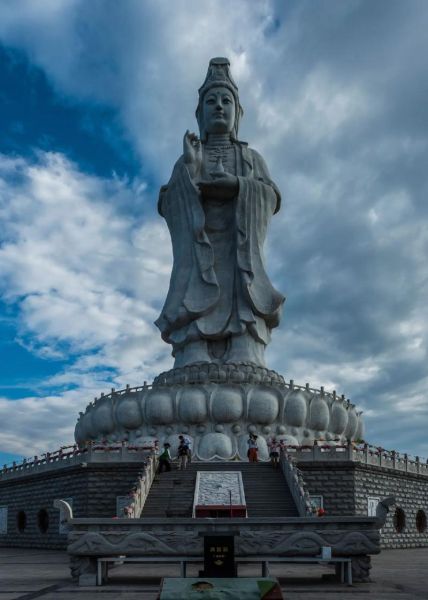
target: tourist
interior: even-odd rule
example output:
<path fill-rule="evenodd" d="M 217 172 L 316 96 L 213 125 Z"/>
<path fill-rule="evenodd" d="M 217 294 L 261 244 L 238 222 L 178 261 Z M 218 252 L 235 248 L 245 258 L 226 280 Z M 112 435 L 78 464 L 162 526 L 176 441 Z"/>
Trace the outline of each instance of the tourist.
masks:
<path fill-rule="evenodd" d="M 247 457 L 248 455 L 249 462 L 258 462 L 258 447 L 257 440 L 258 436 L 256 434 L 250 433 L 248 440 L 247 439 L 248 448 Z"/>
<path fill-rule="evenodd" d="M 191 463 L 192 451 L 192 439 L 188 436 L 184 434 L 183 433 L 180 437 L 179 435 L 180 442 L 182 438 L 183 439 L 185 446 L 186 444 L 188 448 L 187 463 L 189 464 Z"/>
<path fill-rule="evenodd" d="M 189 447 L 185 440 L 185 439 L 183 435 L 179 435 L 178 457 L 179 459 L 179 469 L 184 471 L 187 467 L 188 458 L 189 454 Z"/>
<path fill-rule="evenodd" d="M 170 444 L 168 443 L 164 443 L 163 446 L 163 450 L 159 457 L 159 461 L 158 472 L 162 474 L 163 470 L 167 471 L 171 471 L 171 456 L 169 448 L 170 448 Z"/>
<path fill-rule="evenodd" d="M 277 440 L 274 435 L 269 442 L 268 445 L 270 453 L 269 454 L 273 468 L 278 468 L 279 464 L 280 452 L 282 449 L 283 445 L 281 440 Z"/>

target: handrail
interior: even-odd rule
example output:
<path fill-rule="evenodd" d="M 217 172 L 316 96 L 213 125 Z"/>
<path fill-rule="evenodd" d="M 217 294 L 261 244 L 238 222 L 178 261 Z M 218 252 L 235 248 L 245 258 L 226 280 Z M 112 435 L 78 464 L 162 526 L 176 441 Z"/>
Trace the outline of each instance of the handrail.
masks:
<path fill-rule="evenodd" d="M 157 456 L 154 451 L 150 456 L 148 456 L 144 465 L 144 470 L 140 475 L 128 495 L 129 497 L 129 502 L 123 508 L 124 517 L 129 518 L 139 518 L 143 508 L 156 473 L 158 461 Z"/>
<path fill-rule="evenodd" d="M 300 517 L 305 517 L 312 516 L 312 511 L 309 498 L 309 493 L 305 485 L 304 481 L 300 472 L 285 452 L 281 450 L 280 457 L 280 462 L 281 468 L 298 511 Z"/>

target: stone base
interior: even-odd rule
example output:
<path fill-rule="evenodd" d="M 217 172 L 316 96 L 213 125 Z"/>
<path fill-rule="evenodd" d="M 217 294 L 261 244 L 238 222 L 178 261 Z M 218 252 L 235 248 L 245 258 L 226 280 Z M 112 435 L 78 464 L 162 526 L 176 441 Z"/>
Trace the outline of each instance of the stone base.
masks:
<path fill-rule="evenodd" d="M 223 536 L 239 533 L 235 538 L 235 557 L 240 558 L 281 558 L 291 557 L 302 560 L 320 558 L 323 546 L 331 547 L 333 557 L 351 557 L 354 581 L 367 581 L 370 565 L 370 555 L 380 553 L 379 534 L 376 520 L 368 517 L 331 518 L 241 518 L 231 518 L 212 519 L 199 518 L 161 519 L 133 519 L 112 521 L 105 519 L 80 519 L 78 525 L 71 524 L 72 530 L 68 539 L 68 552 L 72 559 L 72 573 L 75 578 L 93 574 L 93 562 L 96 557 L 122 555 L 142 558 L 179 559 L 186 556 L 204 558 L 204 536 L 218 535 Z"/>
<path fill-rule="evenodd" d="M 285 381 L 283 377 L 274 371 L 251 363 L 227 363 L 223 364 L 209 363 L 199 363 L 194 365 L 188 366 L 181 368 L 175 368 L 162 373 L 155 378 L 153 382 L 153 387 L 168 385 L 211 382 L 214 383 L 240 383 L 276 385 L 285 385 Z"/>
<path fill-rule="evenodd" d="M 121 460 L 114 462 L 111 455 L 106 463 L 90 462 L 85 452 L 78 463 L 70 465 L 64 464 L 50 470 L 37 466 L 31 469 L 33 474 L 9 473 L 0 475 L 0 505 L 8 509 L 7 533 L 0 536 L 0 547 L 21 547 L 51 549 L 65 549 L 67 537 L 66 532 L 60 533 L 60 512 L 53 507 L 54 499 L 72 499 L 74 517 L 109 517 L 111 523 L 116 521 L 110 518 L 115 515 L 117 496 L 126 496 L 138 478 L 144 458 L 136 462 Z M 307 451 L 300 451 L 293 455 L 310 495 L 323 496 L 323 505 L 328 516 L 346 517 L 367 515 L 369 496 L 381 499 L 391 493 L 395 495 L 397 504 L 405 512 L 406 524 L 405 530 L 399 533 L 395 529 L 392 509 L 381 532 L 381 547 L 407 549 L 428 546 L 428 531 L 418 531 L 416 519 L 418 512 L 425 507 L 428 494 L 428 477 L 424 474 L 419 474 L 357 462 L 351 458 L 331 460 L 327 459 L 311 461 L 304 459 Z M 38 512 L 43 508 L 47 509 L 49 516 L 49 530 L 42 533 L 38 526 Z M 17 514 L 23 510 L 27 517 L 27 527 L 21 533 L 17 529 Z M 319 526 L 324 523 L 324 519 L 318 519 Z M 205 470 L 202 462 L 199 470 Z M 263 476 L 259 483 L 263 487 Z M 343 453 L 337 452 L 339 458 Z"/>
<path fill-rule="evenodd" d="M 321 390 L 286 384 L 281 376 L 272 371 L 251 365 L 225 365 L 201 364 L 170 371 L 157 377 L 153 385 L 119 391 L 97 399 L 88 406 L 85 413 L 81 413 L 75 431 L 76 442 L 81 446 L 87 442 L 112 443 L 124 440 L 130 443 L 144 444 L 157 440 L 161 444 L 169 441 L 174 455 L 177 449 L 179 434 L 184 433 L 193 439 L 193 454 L 200 460 L 247 460 L 247 441 L 249 432 L 258 434 L 259 456 L 261 460 L 269 460 L 267 440 L 274 435 L 291 445 L 312 445 L 317 438 L 339 443 L 363 437 L 361 413 L 357 414 L 355 406 L 334 394 L 328 394 Z"/>

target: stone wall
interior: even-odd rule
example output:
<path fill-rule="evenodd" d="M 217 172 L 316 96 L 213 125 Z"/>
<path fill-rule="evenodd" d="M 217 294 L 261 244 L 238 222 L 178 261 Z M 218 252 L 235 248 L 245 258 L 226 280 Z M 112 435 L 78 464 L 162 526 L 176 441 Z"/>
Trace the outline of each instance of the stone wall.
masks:
<path fill-rule="evenodd" d="M 29 474 L 22 474 L 0 480 L 0 506 L 8 509 L 7 534 L 0 534 L 0 546 L 54 548 L 65 548 L 66 535 L 59 533 L 59 511 L 53 507 L 53 500 L 72 498 L 74 517 L 112 517 L 116 515 L 116 496 L 126 496 L 136 481 L 139 473 L 142 469 L 142 462 L 110 462 L 82 463 Z M 404 512 L 405 523 L 402 532 L 395 531 L 392 511 L 382 532 L 382 547 L 399 548 L 428 546 L 428 529 L 420 533 L 416 526 L 416 514 L 421 509 L 428 518 L 428 480 L 427 476 L 346 460 L 336 461 L 302 461 L 297 463 L 310 494 L 323 496 L 325 510 L 329 516 L 368 515 L 368 498 L 383 498 L 392 494 L 396 497 L 398 507 Z M 40 532 L 38 516 L 43 508 L 47 514 L 49 522 L 46 532 Z M 24 530 L 19 532 L 17 518 L 19 511 L 25 512 L 27 524 Z"/>
<path fill-rule="evenodd" d="M 382 539 L 381 544 L 383 548 L 407 548 L 428 546 L 428 528 L 423 532 L 419 532 L 416 525 L 416 514 L 421 509 L 428 518 L 428 478 L 424 476 L 366 464 L 344 461 L 340 465 L 337 461 L 313 462 L 298 462 L 298 464 L 310 495 L 322 495 L 327 515 L 368 515 L 368 498 L 379 499 L 392 495 L 396 496 L 397 506 L 404 511 L 405 519 L 405 524 L 401 532 L 397 532 L 393 519 L 395 508 L 394 506 L 382 531 Z"/>
<path fill-rule="evenodd" d="M 123 463 L 119 464 L 109 463 L 83 463 L 79 465 L 68 466 L 44 472 L 21 476 L 0 482 L 0 507 L 7 507 L 8 516 L 7 533 L 0 536 L 0 546 L 31 547 L 57 549 L 66 548 L 66 534 L 59 534 L 60 524 L 60 512 L 53 507 L 53 500 L 71 498 L 74 517 L 116 517 L 116 496 L 126 496 L 133 486 L 142 468 L 138 463 Z M 46 532 L 41 531 L 39 525 L 46 525 L 46 521 L 40 523 L 39 512 L 47 511 L 48 525 Z M 26 526 L 22 532 L 18 528 L 18 514 L 22 510 L 26 517 Z"/>
<path fill-rule="evenodd" d="M 428 518 L 428 481 L 427 477 L 411 473 L 403 473 L 387 469 L 366 465 L 356 464 L 354 470 L 356 514 L 367 514 L 367 496 L 382 497 L 394 495 L 397 502 L 396 506 L 404 511 L 405 521 L 403 532 L 397 533 L 395 529 L 393 515 L 396 507 L 393 507 L 382 532 L 382 546 L 390 548 L 408 548 L 428 546 L 428 528 L 423 532 L 418 532 L 416 524 L 416 513 L 422 509 Z"/>
<path fill-rule="evenodd" d="M 298 466 L 302 473 L 304 481 L 311 496 L 312 495 L 321 495 L 323 498 L 323 506 L 326 511 L 327 515 L 342 516 L 351 516 L 355 514 L 355 498 L 354 463 L 347 461 L 343 463 L 332 462 L 332 463 L 319 462 L 309 463 L 298 463 Z"/>

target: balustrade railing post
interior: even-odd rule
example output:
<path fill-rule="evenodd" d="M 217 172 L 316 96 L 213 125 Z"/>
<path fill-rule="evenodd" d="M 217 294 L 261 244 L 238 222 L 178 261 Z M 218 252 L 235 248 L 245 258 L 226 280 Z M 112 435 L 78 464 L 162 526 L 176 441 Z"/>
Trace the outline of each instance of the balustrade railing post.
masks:
<path fill-rule="evenodd" d="M 349 441 L 347 447 L 347 459 L 351 461 L 353 460 L 353 447 L 352 442 Z"/>
<path fill-rule="evenodd" d="M 392 458 L 393 469 L 396 469 L 396 451 L 394 450 L 391 452 Z"/>
<path fill-rule="evenodd" d="M 416 469 L 416 471 L 419 475 L 420 471 L 420 460 L 419 456 L 416 456 L 415 459 Z"/>
<path fill-rule="evenodd" d="M 365 464 L 368 464 L 369 462 L 369 451 L 368 444 L 364 444 L 364 460 Z"/>
<path fill-rule="evenodd" d="M 404 455 L 405 471 L 406 472 L 408 472 L 408 455 L 407 453 L 405 454 Z"/>

